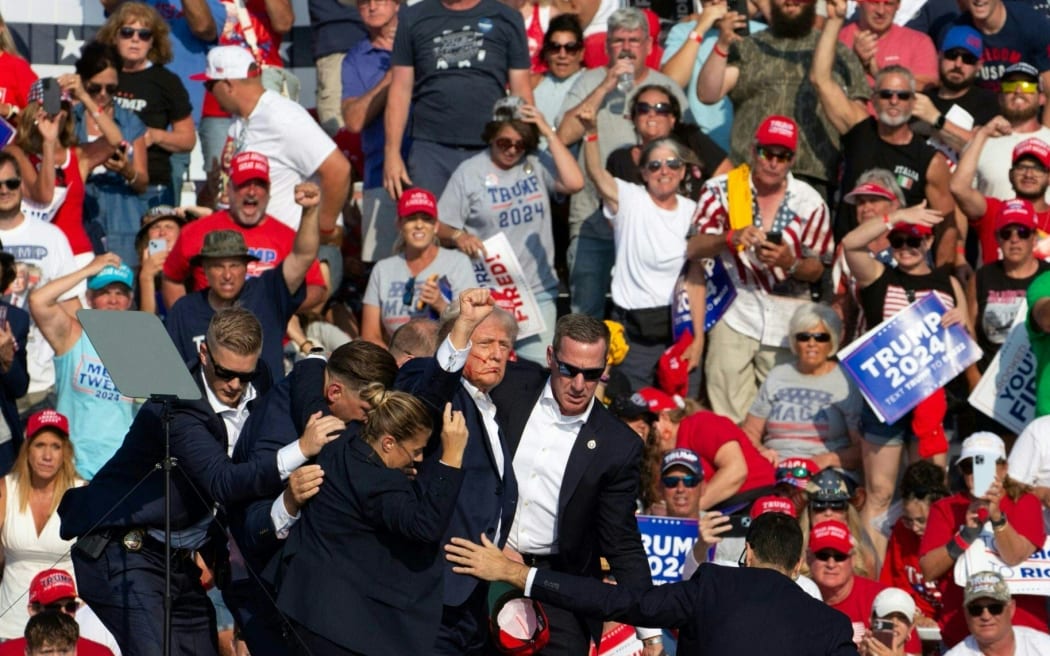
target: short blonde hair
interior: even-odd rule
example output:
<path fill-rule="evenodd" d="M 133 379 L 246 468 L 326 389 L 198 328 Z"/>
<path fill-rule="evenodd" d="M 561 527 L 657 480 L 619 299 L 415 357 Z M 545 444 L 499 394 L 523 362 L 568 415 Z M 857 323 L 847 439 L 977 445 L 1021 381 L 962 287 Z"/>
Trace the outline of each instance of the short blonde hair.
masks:
<path fill-rule="evenodd" d="M 220 346 L 242 356 L 258 354 L 262 348 L 262 329 L 259 321 L 252 312 L 240 307 L 224 308 L 214 314 L 209 323 L 206 339 L 210 351 L 216 346 Z"/>

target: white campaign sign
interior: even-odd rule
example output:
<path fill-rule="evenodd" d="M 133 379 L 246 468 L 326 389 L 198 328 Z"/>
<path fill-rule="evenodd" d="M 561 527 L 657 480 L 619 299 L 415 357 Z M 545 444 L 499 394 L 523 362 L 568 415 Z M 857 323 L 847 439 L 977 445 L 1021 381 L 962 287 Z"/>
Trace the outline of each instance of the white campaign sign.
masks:
<path fill-rule="evenodd" d="M 519 262 L 509 241 L 501 231 L 483 242 L 486 254 L 483 258 L 472 260 L 477 286 L 489 288 L 497 305 L 513 315 L 518 322 L 519 328 L 518 340 L 542 333 L 546 326 L 528 281 L 524 276 Z"/>
<path fill-rule="evenodd" d="M 1024 562 L 1014 566 L 1006 565 L 999 557 L 993 546 L 993 539 L 990 524 L 986 524 L 984 532 L 956 562 L 954 570 L 954 580 L 960 586 L 965 586 L 970 574 L 985 571 L 993 571 L 1000 574 L 1013 594 L 1050 596 L 1050 538 L 1044 543 L 1043 548 L 1038 550 Z"/>
<path fill-rule="evenodd" d="M 1019 435 L 1035 417 L 1036 394 L 1035 357 L 1031 351 L 1025 323 L 1028 312 L 1026 301 L 1019 309 L 1013 325 L 1003 345 L 992 361 L 968 399 L 971 405 L 1009 429 Z"/>

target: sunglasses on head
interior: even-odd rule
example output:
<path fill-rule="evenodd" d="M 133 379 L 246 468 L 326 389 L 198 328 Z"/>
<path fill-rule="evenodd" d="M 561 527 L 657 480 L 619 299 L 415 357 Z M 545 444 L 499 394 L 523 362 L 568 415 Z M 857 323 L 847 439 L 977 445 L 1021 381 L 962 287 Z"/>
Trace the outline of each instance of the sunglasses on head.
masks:
<path fill-rule="evenodd" d="M 220 365 L 212 359 L 210 361 L 216 377 L 225 381 L 230 381 L 237 378 L 243 384 L 247 384 L 252 382 L 256 376 L 256 372 L 239 372 L 228 369 Z"/>
<path fill-rule="evenodd" d="M 802 343 L 811 341 L 815 341 L 819 343 L 827 343 L 831 341 L 831 337 L 830 333 L 824 332 L 799 332 L 794 335 L 796 341 Z"/>
<path fill-rule="evenodd" d="M 512 149 L 519 151 L 523 151 L 525 148 L 525 143 L 521 140 L 514 140 L 504 137 L 495 139 L 495 143 L 498 148 L 504 151 L 508 151 Z"/>
<path fill-rule="evenodd" d="M 997 233 L 1000 239 L 1004 241 L 1008 241 L 1015 235 L 1020 239 L 1024 240 L 1029 238 L 1033 234 L 1033 230 L 1031 228 L 1023 226 L 1007 226 L 1000 229 Z"/>
<path fill-rule="evenodd" d="M 574 378 L 578 375 L 582 375 L 585 381 L 598 381 L 604 372 L 605 367 L 587 368 L 582 368 L 571 365 L 564 362 L 559 359 L 555 358 L 556 369 L 560 375 L 570 378 Z"/>
<path fill-rule="evenodd" d="M 646 169 L 652 172 L 656 172 L 660 170 L 662 166 L 666 166 L 669 169 L 675 171 L 680 170 L 684 165 L 680 159 L 676 158 L 669 158 L 662 161 L 658 159 L 649 160 L 645 165 Z"/>
<path fill-rule="evenodd" d="M 780 467 L 776 469 L 776 477 L 779 478 L 786 476 L 798 479 L 809 478 L 811 475 L 808 469 L 803 466 L 798 466 L 796 467 Z"/>
<path fill-rule="evenodd" d="M 404 285 L 404 289 L 402 297 L 402 305 L 408 306 L 412 304 L 414 295 L 415 283 L 415 276 L 413 276 L 408 279 Z"/>
<path fill-rule="evenodd" d="M 810 507 L 812 511 L 819 513 L 827 510 L 842 511 L 846 510 L 848 503 L 847 501 L 827 501 L 815 500 L 810 502 Z"/>
<path fill-rule="evenodd" d="M 923 244 L 923 238 L 899 232 L 889 234 L 888 240 L 892 248 L 896 249 L 900 249 L 906 246 L 910 248 L 917 249 Z"/>
<path fill-rule="evenodd" d="M 119 29 L 119 36 L 124 39 L 130 39 L 134 36 L 137 35 L 141 40 L 146 41 L 151 39 L 153 35 L 153 31 L 151 29 L 143 28 L 134 28 L 125 26 Z"/>
<path fill-rule="evenodd" d="M 881 89 L 876 92 L 879 98 L 883 100 L 889 100 L 895 97 L 902 101 L 910 101 L 915 95 L 913 91 L 909 90 L 885 89 Z"/>
<path fill-rule="evenodd" d="M 89 95 L 98 95 L 101 91 L 105 90 L 108 95 L 112 96 L 118 91 L 118 84 L 108 84 L 88 83 L 85 87 L 85 89 Z"/>
<path fill-rule="evenodd" d="M 20 188 L 22 180 L 18 177 L 8 178 L 9 179 L 0 180 L 0 186 L 6 187 L 10 191 L 14 191 Z"/>
<path fill-rule="evenodd" d="M 839 563 L 846 561 L 850 558 L 849 554 L 844 554 L 831 549 L 825 549 L 814 554 L 814 556 L 817 560 L 825 562 L 829 560 L 833 560 Z"/>
<path fill-rule="evenodd" d="M 583 45 L 575 40 L 571 42 L 561 43 L 551 42 L 546 45 L 546 50 L 552 53 L 560 51 L 564 51 L 568 54 L 575 54 L 579 52 L 583 49 Z"/>
<path fill-rule="evenodd" d="M 968 614 L 973 617 L 980 617 L 986 609 L 993 616 L 997 616 L 1003 613 L 1005 608 L 1005 604 L 1001 602 L 992 602 L 987 604 L 977 603 L 972 603 L 967 605 L 966 608 Z"/>
<path fill-rule="evenodd" d="M 662 483 L 665 488 L 672 489 L 677 488 L 680 482 L 688 488 L 694 488 L 698 486 L 701 481 L 701 477 L 694 475 L 679 475 L 677 476 L 663 476 L 661 479 Z"/>
<path fill-rule="evenodd" d="M 757 150 L 758 155 L 767 161 L 771 162 L 775 161 L 782 162 L 791 162 L 794 157 L 794 153 L 788 150 L 772 149 L 765 147 L 758 147 Z"/>
<path fill-rule="evenodd" d="M 1038 92 L 1039 86 L 1037 82 L 1026 81 L 1022 80 L 1018 80 L 1016 81 L 1012 81 L 1002 82 L 1001 87 L 1001 91 L 1006 94 L 1013 93 L 1017 91 L 1028 94 L 1034 94 Z"/>
<path fill-rule="evenodd" d="M 653 103 L 643 102 L 639 101 L 635 107 L 635 114 L 638 115 L 652 113 L 662 116 L 667 116 L 673 113 L 672 105 L 670 103 L 662 102 Z"/>
<path fill-rule="evenodd" d="M 977 64 L 979 58 L 968 51 L 964 49 L 951 49 L 941 54 L 948 61 L 961 60 L 963 64 L 972 66 Z"/>

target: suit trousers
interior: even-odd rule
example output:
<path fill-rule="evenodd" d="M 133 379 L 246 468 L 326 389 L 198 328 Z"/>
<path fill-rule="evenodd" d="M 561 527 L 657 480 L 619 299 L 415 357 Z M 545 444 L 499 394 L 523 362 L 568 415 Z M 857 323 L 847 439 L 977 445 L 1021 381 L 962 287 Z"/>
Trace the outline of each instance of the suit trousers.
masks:
<path fill-rule="evenodd" d="M 433 651 L 434 656 L 483 656 L 489 654 L 499 654 L 491 644 L 487 600 L 489 585 L 480 581 L 471 594 L 464 603 L 458 606 L 443 606 L 441 623 Z"/>
<path fill-rule="evenodd" d="M 151 540 L 144 540 L 139 551 L 127 551 L 118 536 L 108 544 L 97 559 L 91 559 L 76 548 L 71 551 L 80 596 L 94 611 L 116 640 L 124 656 L 154 656 L 160 652 L 163 644 L 164 618 L 164 554 L 162 546 Z M 171 636 L 171 653 L 175 656 L 218 656 L 215 613 L 212 605 L 200 583 L 201 571 L 186 551 L 173 551 L 171 566 L 172 615 Z"/>

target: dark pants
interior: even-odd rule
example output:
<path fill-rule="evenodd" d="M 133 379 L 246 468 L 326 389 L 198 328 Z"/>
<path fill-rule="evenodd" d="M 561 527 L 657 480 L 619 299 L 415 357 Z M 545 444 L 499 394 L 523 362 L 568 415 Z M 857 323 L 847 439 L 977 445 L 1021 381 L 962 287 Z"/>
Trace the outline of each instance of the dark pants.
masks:
<path fill-rule="evenodd" d="M 487 603 L 488 583 L 480 582 L 464 603 L 458 606 L 443 606 L 441 623 L 433 651 L 434 655 L 451 656 L 480 656 L 496 653 L 489 640 L 490 633 Z"/>
<path fill-rule="evenodd" d="M 548 604 L 543 604 L 543 608 L 547 616 L 550 633 L 550 639 L 546 647 L 540 653 L 544 656 L 588 656 L 592 645 L 590 634 L 583 617 L 577 615 L 570 611 Z M 527 554 L 522 554 L 526 565 L 543 569 L 558 569 L 552 566 L 552 560 L 559 557 L 534 556 Z M 598 622 L 599 630 L 602 625 Z"/>
<path fill-rule="evenodd" d="M 241 639 L 248 645 L 249 651 L 253 656 L 286 656 L 290 651 L 283 631 L 285 623 L 276 607 L 275 594 L 272 589 L 263 590 L 253 579 L 230 581 L 223 591 L 223 599 L 235 619 Z"/>
<path fill-rule="evenodd" d="M 295 645 L 290 653 L 299 656 L 361 656 L 360 652 L 352 651 L 341 646 L 311 631 L 302 625 L 292 621 L 292 630 L 295 635 L 291 638 L 290 642 Z M 352 622 L 352 617 L 347 619 Z"/>
<path fill-rule="evenodd" d="M 162 546 L 151 540 L 144 541 L 140 551 L 126 551 L 118 535 L 104 549 L 97 559 L 91 560 L 75 547 L 71 552 L 80 596 L 93 610 L 114 637 L 125 656 L 154 656 L 162 651 L 164 622 L 164 555 Z M 201 571 L 186 552 L 173 552 L 171 585 L 172 597 L 171 654 L 178 656 L 218 656 L 215 610 L 200 583 Z"/>

